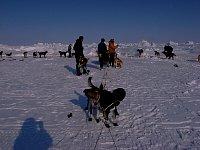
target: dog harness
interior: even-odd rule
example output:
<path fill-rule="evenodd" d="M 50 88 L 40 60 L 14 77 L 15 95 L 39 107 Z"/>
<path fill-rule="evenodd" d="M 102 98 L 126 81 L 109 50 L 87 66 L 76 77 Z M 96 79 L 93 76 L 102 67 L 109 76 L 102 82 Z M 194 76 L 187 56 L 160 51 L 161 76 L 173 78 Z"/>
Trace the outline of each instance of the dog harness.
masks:
<path fill-rule="evenodd" d="M 117 102 L 121 103 L 119 102 L 121 101 L 117 100 L 115 101 L 105 108 L 104 111 L 105 111 L 110 107 L 114 105 L 115 107 L 116 102 Z"/>

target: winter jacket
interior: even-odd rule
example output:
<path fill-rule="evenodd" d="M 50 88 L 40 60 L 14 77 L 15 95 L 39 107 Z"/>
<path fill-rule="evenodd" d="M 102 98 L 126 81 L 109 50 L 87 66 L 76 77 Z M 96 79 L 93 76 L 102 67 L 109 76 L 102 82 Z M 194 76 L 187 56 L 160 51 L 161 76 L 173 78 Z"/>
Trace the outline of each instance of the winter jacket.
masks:
<path fill-rule="evenodd" d="M 108 50 L 110 54 L 112 54 L 116 53 L 115 49 L 119 46 L 118 45 L 114 45 L 114 43 L 113 42 L 109 42 Z"/>
<path fill-rule="evenodd" d="M 98 54 L 106 54 L 107 52 L 107 48 L 106 44 L 101 42 L 101 43 L 98 44 Z"/>
<path fill-rule="evenodd" d="M 79 39 L 77 39 L 75 43 L 73 48 L 75 51 L 75 57 L 85 56 L 83 54 L 83 49 L 84 49 L 82 45 L 82 41 Z"/>

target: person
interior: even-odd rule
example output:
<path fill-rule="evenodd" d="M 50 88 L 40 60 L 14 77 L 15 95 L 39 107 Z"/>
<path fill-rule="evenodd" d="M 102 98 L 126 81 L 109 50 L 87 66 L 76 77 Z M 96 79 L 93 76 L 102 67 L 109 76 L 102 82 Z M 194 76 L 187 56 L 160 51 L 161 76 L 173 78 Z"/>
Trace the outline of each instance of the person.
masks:
<path fill-rule="evenodd" d="M 68 54 L 68 56 L 69 58 L 73 56 L 71 54 L 72 44 L 69 44 L 68 49 L 69 56 Z"/>
<path fill-rule="evenodd" d="M 104 63 L 107 63 L 109 58 L 107 57 L 109 57 L 108 54 L 107 47 L 105 43 L 105 39 L 103 38 L 102 38 L 100 43 L 98 45 L 98 54 L 100 66 L 100 69 L 104 69 L 103 68 Z"/>
<path fill-rule="evenodd" d="M 84 49 L 83 46 L 83 41 L 84 37 L 83 36 L 79 36 L 79 37 L 76 41 L 73 48 L 75 51 L 76 66 L 76 75 L 78 76 L 82 75 L 81 70 L 80 72 L 79 62 L 80 58 L 84 58 L 83 49 Z M 86 69 L 85 68 L 84 66 L 83 68 L 83 73 L 87 73 Z"/>
<path fill-rule="evenodd" d="M 108 50 L 109 52 L 109 62 L 110 66 L 114 67 L 114 61 L 116 53 L 116 48 L 119 48 L 117 47 L 119 46 L 114 44 L 114 39 L 111 39 L 109 42 Z"/>

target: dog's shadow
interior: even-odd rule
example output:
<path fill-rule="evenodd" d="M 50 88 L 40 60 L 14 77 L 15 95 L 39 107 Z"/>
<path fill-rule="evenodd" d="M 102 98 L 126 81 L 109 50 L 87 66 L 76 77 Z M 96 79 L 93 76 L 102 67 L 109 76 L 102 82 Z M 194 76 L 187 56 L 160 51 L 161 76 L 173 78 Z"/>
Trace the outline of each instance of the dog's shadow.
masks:
<path fill-rule="evenodd" d="M 78 106 L 85 112 L 86 118 L 89 118 L 88 111 L 89 110 L 85 110 L 85 108 L 87 105 L 87 97 L 82 95 L 76 91 L 74 91 L 75 94 L 79 96 L 79 98 L 77 99 L 73 99 L 69 101 L 73 103 L 73 104 Z"/>
<path fill-rule="evenodd" d="M 65 68 L 70 72 L 75 75 L 76 73 L 76 69 L 73 68 L 67 65 L 63 67 Z"/>

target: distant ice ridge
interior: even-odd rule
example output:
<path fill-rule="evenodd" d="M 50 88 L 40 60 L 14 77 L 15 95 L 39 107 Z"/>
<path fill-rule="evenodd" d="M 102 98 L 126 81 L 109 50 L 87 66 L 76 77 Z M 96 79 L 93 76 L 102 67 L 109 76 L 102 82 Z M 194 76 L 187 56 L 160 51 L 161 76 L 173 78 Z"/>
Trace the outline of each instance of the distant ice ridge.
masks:
<path fill-rule="evenodd" d="M 152 51 L 156 50 L 159 51 L 163 51 L 163 47 L 167 44 L 171 45 L 175 51 L 184 49 L 194 53 L 199 53 L 200 47 L 200 43 L 195 43 L 192 41 L 188 41 L 184 43 L 179 43 L 171 41 L 170 41 L 166 43 L 158 43 L 150 42 L 146 40 L 142 40 L 141 42 L 135 43 L 115 43 L 119 45 L 119 49 L 118 47 L 117 52 L 120 55 L 127 56 L 131 53 L 135 53 L 135 51 L 139 48 L 140 48 L 144 49 L 144 51 Z M 39 51 L 48 51 L 48 55 L 54 54 L 58 54 L 58 51 L 67 51 L 69 43 L 65 44 L 59 43 L 38 43 L 32 45 L 26 46 L 20 45 L 22 46 L 12 46 L 0 44 L 0 51 L 9 52 L 14 51 L 13 54 L 16 52 L 17 53 L 22 53 L 26 51 L 28 52 Z M 98 43 L 93 43 L 87 44 L 89 43 L 83 43 L 84 49 L 84 53 L 89 56 L 97 56 L 97 51 Z M 107 43 L 106 43 L 107 45 L 109 44 Z"/>

